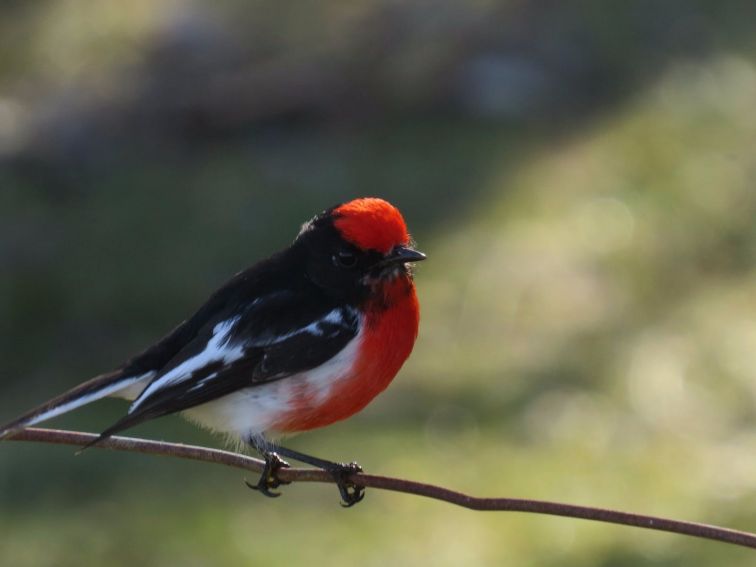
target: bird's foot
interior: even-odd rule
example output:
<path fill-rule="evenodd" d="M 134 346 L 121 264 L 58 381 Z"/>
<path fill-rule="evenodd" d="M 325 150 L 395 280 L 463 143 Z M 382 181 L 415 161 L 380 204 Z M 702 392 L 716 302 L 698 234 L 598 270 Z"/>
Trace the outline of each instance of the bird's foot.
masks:
<path fill-rule="evenodd" d="M 334 477 L 342 499 L 342 507 L 349 508 L 362 501 L 365 495 L 365 489 L 348 478 L 354 474 L 363 472 L 362 467 L 355 462 L 347 463 L 334 463 L 334 466 L 327 469 Z"/>
<path fill-rule="evenodd" d="M 248 487 L 259 492 L 264 495 L 272 498 L 279 497 L 282 493 L 271 490 L 291 482 L 279 480 L 277 473 L 280 468 L 288 468 L 290 465 L 279 457 L 275 452 L 267 452 L 262 455 L 266 461 L 257 484 L 253 484 L 245 480 Z"/>

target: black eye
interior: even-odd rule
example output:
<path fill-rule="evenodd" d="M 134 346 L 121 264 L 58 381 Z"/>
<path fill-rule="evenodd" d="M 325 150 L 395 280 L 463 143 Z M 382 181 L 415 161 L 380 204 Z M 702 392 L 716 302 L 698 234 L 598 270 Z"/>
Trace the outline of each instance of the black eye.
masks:
<path fill-rule="evenodd" d="M 333 260 L 336 265 L 343 268 L 351 268 L 355 266 L 357 262 L 357 256 L 354 252 L 343 250 L 333 255 Z"/>

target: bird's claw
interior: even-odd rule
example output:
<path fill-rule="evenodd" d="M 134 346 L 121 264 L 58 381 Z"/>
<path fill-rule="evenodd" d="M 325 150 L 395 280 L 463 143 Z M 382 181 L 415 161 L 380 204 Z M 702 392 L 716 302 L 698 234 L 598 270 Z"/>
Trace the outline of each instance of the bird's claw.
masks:
<path fill-rule="evenodd" d="M 257 484 L 253 484 L 245 480 L 245 484 L 250 488 L 257 491 L 266 496 L 272 498 L 279 497 L 282 493 L 271 490 L 283 485 L 288 484 L 291 482 L 279 480 L 277 473 L 280 468 L 287 468 L 291 466 L 274 452 L 264 453 L 265 464 Z"/>
<path fill-rule="evenodd" d="M 351 507 L 363 500 L 365 495 L 365 488 L 348 479 L 353 474 L 364 472 L 362 468 L 357 462 L 346 463 L 339 463 L 335 468 L 330 471 L 334 477 L 342 499 L 341 506 L 345 508 Z"/>

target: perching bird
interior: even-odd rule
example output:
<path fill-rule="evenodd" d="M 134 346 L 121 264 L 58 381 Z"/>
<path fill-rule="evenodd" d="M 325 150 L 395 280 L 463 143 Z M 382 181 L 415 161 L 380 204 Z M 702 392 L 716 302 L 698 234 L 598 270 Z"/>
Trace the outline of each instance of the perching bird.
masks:
<path fill-rule="evenodd" d="M 329 209 L 305 223 L 292 245 L 232 277 L 194 314 L 165 337 L 112 372 L 100 375 L 41 405 L 0 428 L 0 438 L 110 395 L 133 400 L 126 415 L 101 433 L 96 442 L 149 419 L 177 412 L 208 428 L 236 436 L 263 454 L 267 465 L 255 488 L 267 495 L 276 497 L 276 469 L 287 465 L 277 454 L 323 468 L 335 475 L 345 505 L 352 505 L 363 498 L 363 489 L 347 482 L 348 475 L 362 469 L 354 463 L 344 464 L 317 459 L 273 444 L 268 438 L 329 425 L 359 412 L 392 381 L 411 352 L 418 332 L 419 308 L 410 265 L 426 258 L 412 247 L 404 218 L 394 206 L 379 198 L 361 198 Z"/>

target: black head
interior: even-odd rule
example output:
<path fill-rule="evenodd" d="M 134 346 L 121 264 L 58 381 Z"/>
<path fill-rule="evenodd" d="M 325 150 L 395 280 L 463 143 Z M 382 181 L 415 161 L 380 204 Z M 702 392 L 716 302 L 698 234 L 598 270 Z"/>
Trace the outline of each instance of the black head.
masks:
<path fill-rule="evenodd" d="M 425 255 L 413 248 L 402 217 L 393 206 L 379 199 L 361 199 L 329 209 L 305 224 L 295 243 L 305 251 L 306 277 L 328 294 L 355 303 L 362 301 L 377 287 L 398 278 L 411 278 L 410 264 L 425 259 Z"/>

